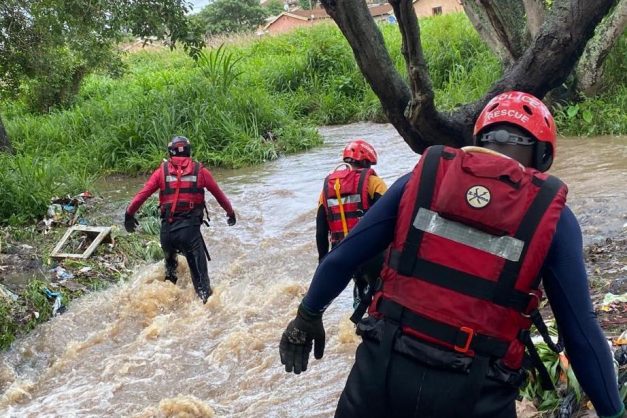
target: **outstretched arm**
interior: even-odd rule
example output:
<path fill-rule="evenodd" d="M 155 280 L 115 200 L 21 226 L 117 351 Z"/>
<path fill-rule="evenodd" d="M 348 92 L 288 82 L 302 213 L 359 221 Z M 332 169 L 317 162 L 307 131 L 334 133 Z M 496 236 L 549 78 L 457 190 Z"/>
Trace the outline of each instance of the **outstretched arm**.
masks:
<path fill-rule="evenodd" d="M 151 176 L 148 181 L 144 184 L 143 188 L 135 195 L 128 207 L 126 211 L 127 215 L 133 216 L 150 196 L 159 189 L 159 184 L 161 172 L 161 167 L 153 172 Z"/>
<path fill-rule="evenodd" d="M 214 197 L 220 205 L 225 211 L 228 216 L 234 216 L 234 211 L 229 200 L 220 188 L 217 183 L 214 179 L 209 170 L 203 167 L 199 174 L 199 186 L 207 189 Z"/>
<path fill-rule="evenodd" d="M 590 297 L 586 271 L 582 253 L 582 239 L 580 227 L 572 211 L 566 206 L 561 215 L 543 271 L 545 291 L 554 313 L 559 330 L 563 336 L 566 350 L 574 371 L 582 388 L 591 400 L 599 416 L 610 417 L 619 416 L 623 407 L 619 397 L 616 376 L 614 372 L 612 355 L 605 337 L 597 321 Z"/>

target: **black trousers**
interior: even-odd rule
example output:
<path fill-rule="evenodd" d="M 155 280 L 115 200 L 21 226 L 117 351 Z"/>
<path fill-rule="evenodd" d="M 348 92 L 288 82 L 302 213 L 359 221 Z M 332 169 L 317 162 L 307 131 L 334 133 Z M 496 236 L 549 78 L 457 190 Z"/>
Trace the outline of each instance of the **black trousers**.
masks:
<path fill-rule="evenodd" d="M 444 370 L 429 366 L 401 353 L 391 351 L 386 383 L 380 378 L 377 367 L 381 364 L 383 355 L 378 342 L 370 339 L 364 339 L 357 349 L 356 359 L 338 403 L 335 418 L 403 418 L 407 417 L 434 418 L 516 418 L 515 403 L 518 393 L 517 388 L 488 378 L 484 379 L 479 399 L 472 410 L 461 413 L 457 409 L 454 401 L 467 390 L 467 375 L 458 371 Z"/>
<path fill-rule="evenodd" d="M 200 230 L 200 225 L 187 220 L 170 223 L 166 221 L 162 222 L 160 234 L 161 246 L 164 252 L 165 260 L 166 279 L 170 280 L 175 283 L 177 279 L 176 273 L 177 265 L 177 252 L 182 253 L 186 258 L 188 263 L 193 284 L 196 292 L 201 299 L 205 300 L 210 292 L 210 284 L 207 266 L 207 261 L 204 249 L 204 242 Z"/>

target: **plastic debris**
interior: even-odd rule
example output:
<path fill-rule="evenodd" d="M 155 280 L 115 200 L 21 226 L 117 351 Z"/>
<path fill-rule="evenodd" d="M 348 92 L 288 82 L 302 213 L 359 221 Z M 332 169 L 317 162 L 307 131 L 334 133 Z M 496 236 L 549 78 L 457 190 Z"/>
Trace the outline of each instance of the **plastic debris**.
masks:
<path fill-rule="evenodd" d="M 558 410 L 556 414 L 557 418 L 570 418 L 575 410 L 578 409 L 577 403 L 577 399 L 575 393 L 571 390 L 565 397 L 561 398 Z"/>
<path fill-rule="evenodd" d="M 60 292 L 56 292 L 52 291 L 47 288 L 44 288 L 44 293 L 48 299 L 54 299 L 54 303 L 52 309 L 52 316 L 56 316 L 58 314 L 64 313 L 66 309 L 62 302 L 62 296 Z"/>
<path fill-rule="evenodd" d="M 37 225 L 47 233 L 56 224 L 71 226 L 77 223 L 84 224 L 88 222 L 80 217 L 80 206 L 86 202 L 86 199 L 92 198 L 93 196 L 90 192 L 86 191 L 84 192 L 72 197 L 68 195 L 64 197 L 56 197 L 52 199 L 47 211 L 46 217 Z"/>
<path fill-rule="evenodd" d="M 616 295 L 612 293 L 605 293 L 603 300 L 599 309 L 606 312 L 610 311 L 612 309 L 612 305 L 620 303 L 627 303 L 627 292 L 620 295 Z"/>
<path fill-rule="evenodd" d="M 68 280 L 74 278 L 74 275 L 66 270 L 61 266 L 60 265 L 50 270 L 49 271 L 49 272 L 54 273 L 59 280 Z"/>
<path fill-rule="evenodd" d="M 90 267 L 84 267 L 79 270 L 80 275 L 81 274 L 85 274 L 92 270 L 92 268 Z"/>
<path fill-rule="evenodd" d="M 627 303 L 627 293 L 625 293 L 621 295 L 617 295 L 610 293 L 606 293 L 603 300 L 603 304 L 606 305 L 617 302 L 623 302 Z"/>
<path fill-rule="evenodd" d="M 17 295 L 7 288 L 4 285 L 0 284 L 0 296 L 15 301 L 18 299 L 18 295 Z"/>

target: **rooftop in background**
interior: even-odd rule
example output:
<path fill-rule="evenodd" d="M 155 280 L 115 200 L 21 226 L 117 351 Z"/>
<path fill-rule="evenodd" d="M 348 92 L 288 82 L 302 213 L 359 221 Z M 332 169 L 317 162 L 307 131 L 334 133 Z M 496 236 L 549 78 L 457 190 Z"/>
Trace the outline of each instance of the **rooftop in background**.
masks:
<path fill-rule="evenodd" d="M 310 26 L 322 22 L 327 22 L 331 21 L 330 17 L 323 8 L 317 7 L 312 10 L 295 9 L 282 13 L 275 17 L 270 19 L 264 28 L 257 31 L 257 35 L 283 33 L 298 27 Z M 457 12 L 463 12 L 463 8 L 460 0 L 413 0 L 413 6 L 418 18 Z M 388 3 L 381 4 L 368 4 L 370 13 L 376 21 L 382 21 L 392 24 L 396 24 L 396 19 L 394 15 L 392 6 Z"/>

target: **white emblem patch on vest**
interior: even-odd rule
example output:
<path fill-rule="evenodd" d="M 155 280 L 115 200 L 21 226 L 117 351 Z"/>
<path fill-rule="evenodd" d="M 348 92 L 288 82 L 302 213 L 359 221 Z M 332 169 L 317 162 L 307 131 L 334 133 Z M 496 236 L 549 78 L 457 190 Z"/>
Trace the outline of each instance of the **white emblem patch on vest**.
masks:
<path fill-rule="evenodd" d="M 471 207 L 479 209 L 487 206 L 490 201 L 491 197 L 490 191 L 486 187 L 479 185 L 471 186 L 466 193 L 466 199 L 468 203 Z"/>

